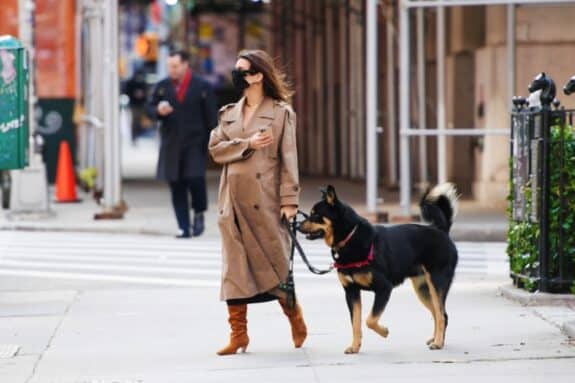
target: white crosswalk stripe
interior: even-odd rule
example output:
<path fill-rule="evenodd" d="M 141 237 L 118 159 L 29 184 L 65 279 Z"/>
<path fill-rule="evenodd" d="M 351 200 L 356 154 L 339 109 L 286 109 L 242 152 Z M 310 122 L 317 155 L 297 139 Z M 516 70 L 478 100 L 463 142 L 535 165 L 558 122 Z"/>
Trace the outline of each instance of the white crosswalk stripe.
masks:
<path fill-rule="evenodd" d="M 509 263 L 506 251 L 507 244 L 504 242 L 456 242 L 459 256 L 459 260 L 457 268 L 457 274 L 481 274 L 505 276 L 509 275 Z"/>
<path fill-rule="evenodd" d="M 0 231 L 0 276 L 11 276 L 109 282 L 149 285 L 213 287 L 219 286 L 221 263 L 221 244 L 217 238 L 200 238 L 189 240 L 177 240 L 167 237 L 78 233 Z M 470 274 L 489 275 L 508 275 L 508 266 L 504 243 L 482 243 L 462 242 L 457 244 L 460 256 L 457 272 L 460 277 Z M 331 262 L 329 250 L 322 242 L 311 242 L 303 240 L 302 244 L 311 262 L 318 268 L 327 268 Z M 298 256 L 295 262 L 295 276 L 297 281 L 305 283 L 333 283 L 333 278 L 311 274 Z"/>

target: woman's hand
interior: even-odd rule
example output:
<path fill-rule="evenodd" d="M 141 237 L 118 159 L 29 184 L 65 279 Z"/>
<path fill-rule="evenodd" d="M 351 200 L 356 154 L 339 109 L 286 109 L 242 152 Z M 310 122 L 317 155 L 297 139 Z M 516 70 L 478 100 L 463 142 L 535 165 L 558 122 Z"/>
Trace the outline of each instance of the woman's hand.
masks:
<path fill-rule="evenodd" d="M 255 134 L 249 139 L 249 148 L 255 150 L 261 149 L 266 147 L 272 144 L 273 142 L 273 136 L 270 134 L 263 134 L 259 132 Z"/>
<path fill-rule="evenodd" d="M 282 206 L 280 210 L 281 218 L 285 217 L 288 221 L 294 217 L 297 213 L 298 211 L 298 207 L 294 205 L 289 205 L 287 206 Z"/>

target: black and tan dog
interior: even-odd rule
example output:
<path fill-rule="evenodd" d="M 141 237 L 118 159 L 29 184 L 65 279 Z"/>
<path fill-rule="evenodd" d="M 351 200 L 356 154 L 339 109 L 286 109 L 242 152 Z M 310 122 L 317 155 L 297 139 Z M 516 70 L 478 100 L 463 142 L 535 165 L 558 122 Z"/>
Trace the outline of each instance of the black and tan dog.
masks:
<path fill-rule="evenodd" d="M 422 198 L 420 205 L 422 216 L 431 225 L 408 224 L 386 227 L 379 225 L 374 226 L 360 216 L 349 206 L 339 200 L 333 187 L 329 186 L 322 190 L 323 198 L 312 209 L 310 215 L 299 227 L 300 232 L 307 234 L 307 239 L 323 238 L 332 251 L 339 279 L 344 288 L 353 328 L 353 338 L 351 346 L 346 349 L 345 353 L 358 353 L 361 345 L 361 290 L 369 290 L 375 293 L 374 303 L 367 320 L 367 327 L 386 338 L 389 330 L 378 323 L 389 299 L 392 289 L 403 282 L 405 278 L 410 278 L 419 299 L 430 310 L 434 320 L 434 335 L 427 343 L 431 350 L 443 348 L 448 318 L 445 308 L 446 299 L 453 279 L 458 257 L 456 248 L 448 234 L 455 214 L 457 194 L 453 184 L 445 183 L 427 191 Z"/>

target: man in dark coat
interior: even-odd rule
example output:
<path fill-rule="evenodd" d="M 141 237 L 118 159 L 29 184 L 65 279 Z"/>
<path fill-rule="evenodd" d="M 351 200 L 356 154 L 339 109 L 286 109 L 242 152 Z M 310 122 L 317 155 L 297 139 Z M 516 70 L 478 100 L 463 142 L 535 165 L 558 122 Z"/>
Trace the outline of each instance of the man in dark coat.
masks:
<path fill-rule="evenodd" d="M 148 109 L 149 115 L 160 122 L 160 134 L 161 142 L 157 170 L 157 179 L 168 182 L 170 186 L 173 205 L 180 230 L 179 238 L 187 238 L 201 235 L 204 230 L 204 212 L 207 208 L 207 194 L 205 177 L 207 162 L 207 146 L 210 130 L 217 126 L 217 105 L 211 85 L 206 81 L 197 75 L 193 75 L 189 66 L 189 54 L 184 51 L 173 51 L 168 58 L 168 77 L 157 84 L 152 94 Z M 187 193 L 191 194 L 194 213 L 193 226 L 190 225 L 189 200 Z"/>

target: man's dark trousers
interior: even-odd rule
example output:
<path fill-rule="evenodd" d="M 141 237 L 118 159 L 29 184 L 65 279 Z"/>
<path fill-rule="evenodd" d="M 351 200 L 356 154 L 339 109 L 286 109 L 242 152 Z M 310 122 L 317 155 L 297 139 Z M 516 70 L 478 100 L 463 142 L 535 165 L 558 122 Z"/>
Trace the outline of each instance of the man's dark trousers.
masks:
<path fill-rule="evenodd" d="M 201 214 L 207 210 L 207 201 L 206 182 L 205 177 L 194 177 L 190 178 L 184 178 L 170 183 L 172 202 L 178 223 L 179 228 L 185 233 L 189 233 L 191 228 L 190 217 L 190 208 L 189 197 L 191 194 L 191 204 L 195 214 Z"/>

